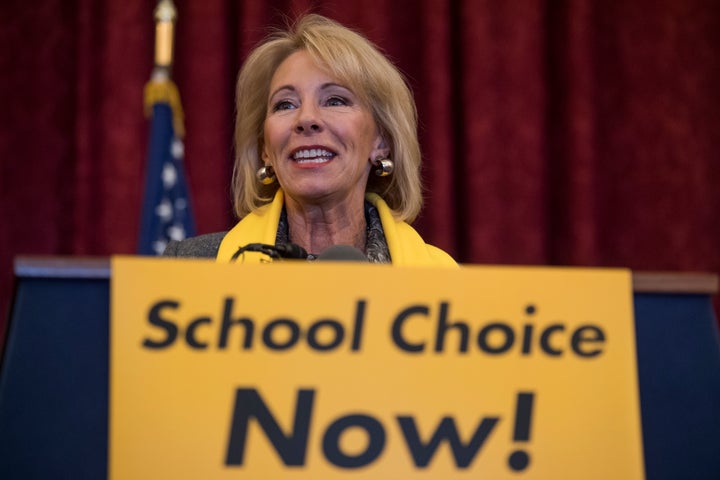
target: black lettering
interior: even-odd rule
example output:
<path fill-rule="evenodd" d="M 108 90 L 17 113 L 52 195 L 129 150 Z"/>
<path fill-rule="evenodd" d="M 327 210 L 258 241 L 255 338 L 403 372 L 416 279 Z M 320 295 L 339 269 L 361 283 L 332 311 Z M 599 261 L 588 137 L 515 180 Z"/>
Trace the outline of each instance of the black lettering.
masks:
<path fill-rule="evenodd" d="M 533 324 L 525 324 L 523 331 L 523 341 L 521 350 L 523 354 L 530 354 L 532 350 Z M 528 304 L 525 308 L 525 313 L 529 316 L 533 316 L 536 312 L 536 308 L 534 304 Z"/>
<path fill-rule="evenodd" d="M 515 336 L 514 332 L 511 327 L 505 324 L 497 322 L 498 323 L 490 323 L 480 330 L 478 337 L 478 345 L 480 349 L 488 353 L 495 354 L 501 354 L 507 352 L 512 346 L 514 342 Z M 500 330 L 504 335 L 504 342 L 497 346 L 490 345 L 487 338 L 493 330 Z"/>
<path fill-rule="evenodd" d="M 449 306 L 447 302 L 441 302 L 437 330 L 435 349 L 436 352 L 442 352 L 444 348 L 445 333 L 450 329 L 457 329 L 460 334 L 460 344 L 459 351 L 466 353 L 468 349 L 469 335 L 469 328 L 467 324 L 460 322 L 452 323 L 448 322 L 447 317 L 448 308 Z"/>
<path fill-rule="evenodd" d="M 425 346 L 424 342 L 412 344 L 406 341 L 402 334 L 402 328 L 403 324 L 410 316 L 418 314 L 427 316 L 429 312 L 429 307 L 421 305 L 415 305 L 407 308 L 401 311 L 394 320 L 392 327 L 392 337 L 395 344 L 403 350 L 413 353 L 419 353 L 424 351 Z"/>
<path fill-rule="evenodd" d="M 177 337 L 178 333 L 178 327 L 171 321 L 161 317 L 161 310 L 168 308 L 174 310 L 179 308 L 180 302 L 169 300 L 156 303 L 150 310 L 148 314 L 148 322 L 152 325 L 160 328 L 164 330 L 166 335 L 164 339 L 160 341 L 155 341 L 149 338 L 143 339 L 143 346 L 152 349 L 160 349 L 168 347 L 173 344 Z"/>
<path fill-rule="evenodd" d="M 329 351 L 341 344 L 344 338 L 344 330 L 342 325 L 337 321 L 330 319 L 318 321 L 311 326 L 307 335 L 307 340 L 310 347 L 319 351 Z M 320 343 L 317 338 L 319 330 L 324 327 L 330 327 L 333 332 L 333 336 L 330 342 L 325 344 Z"/>
<path fill-rule="evenodd" d="M 208 317 L 200 317 L 191 322 L 188 326 L 185 333 L 185 338 L 187 343 L 191 348 L 200 349 L 207 349 L 209 345 L 207 342 L 199 342 L 195 336 L 195 331 L 197 327 L 203 324 L 210 324 L 212 320 Z"/>
<path fill-rule="evenodd" d="M 386 436 L 383 426 L 378 420 L 372 417 L 365 415 L 356 414 L 342 417 L 332 423 L 325 432 L 323 439 L 323 449 L 326 459 L 336 466 L 343 468 L 357 468 L 362 467 L 372 462 L 381 454 L 385 444 Z M 368 435 L 369 441 L 365 451 L 353 456 L 346 454 L 340 450 L 340 437 L 345 430 L 354 427 L 358 427 L 364 429 Z"/>
<path fill-rule="evenodd" d="M 557 332 L 561 332 L 565 330 L 565 326 L 561 324 L 555 324 L 546 328 L 543 332 L 540 339 L 540 343 L 542 350 L 546 353 L 551 356 L 559 356 L 562 354 L 562 350 L 558 350 L 553 348 L 550 344 L 550 337 L 553 333 Z"/>
<path fill-rule="evenodd" d="M 300 337 L 300 329 L 299 325 L 290 319 L 279 318 L 267 324 L 262 333 L 263 343 L 269 348 L 273 350 L 286 350 L 292 348 L 298 341 Z M 273 337 L 273 330 L 283 326 L 288 328 L 290 332 L 290 335 L 284 343 L 276 341 Z"/>
<path fill-rule="evenodd" d="M 518 392 L 517 397 L 515 422 L 515 426 L 513 436 L 513 441 L 518 442 L 529 442 L 531 435 L 532 414 L 535 392 Z M 508 464 L 512 470 L 519 472 L 524 470 L 530 465 L 530 456 L 528 452 L 522 449 L 519 449 L 512 452 L 508 459 Z"/>
<path fill-rule="evenodd" d="M 243 348 L 246 350 L 252 348 L 252 342 L 254 331 L 254 324 L 251 318 L 232 318 L 232 314 L 234 299 L 230 297 L 225 299 L 223 312 L 223 316 L 218 343 L 218 348 L 221 349 L 226 348 L 230 329 L 232 326 L 240 325 L 244 327 L 244 333 Z"/>
<path fill-rule="evenodd" d="M 482 419 L 469 443 L 463 444 L 460 439 L 453 417 L 444 417 L 427 445 L 422 443 L 413 417 L 407 416 L 398 416 L 397 418 L 409 449 L 416 466 L 423 468 L 428 466 L 443 439 L 448 441 L 457 467 L 462 468 L 467 468 L 481 448 L 499 420 L 497 417 L 486 417 Z"/>
<path fill-rule="evenodd" d="M 248 431 L 248 423 L 252 417 L 257 421 L 285 465 L 290 466 L 304 466 L 315 391 L 311 389 L 298 391 L 294 422 L 292 431 L 290 435 L 285 435 L 272 414 L 256 389 L 237 389 L 235 402 L 226 457 L 226 465 L 243 465 L 245 449 Z"/>
<path fill-rule="evenodd" d="M 365 311 L 366 303 L 364 300 L 358 300 L 356 307 L 356 311 L 353 334 L 352 338 L 351 351 L 359 351 L 361 347 L 362 333 L 363 328 Z"/>
<path fill-rule="evenodd" d="M 523 334 L 522 353 L 527 354 L 531 353 L 531 349 L 533 330 L 533 324 L 525 324 Z"/>
<path fill-rule="evenodd" d="M 603 344 L 605 340 L 604 332 L 599 327 L 592 325 L 583 325 L 574 332 L 571 341 L 571 345 L 574 352 L 581 357 L 594 357 L 599 355 L 603 352 L 603 348 L 601 347 L 589 350 L 584 350 L 582 346 L 586 343 L 598 343 Z M 586 331 L 589 335 L 583 335 Z"/>

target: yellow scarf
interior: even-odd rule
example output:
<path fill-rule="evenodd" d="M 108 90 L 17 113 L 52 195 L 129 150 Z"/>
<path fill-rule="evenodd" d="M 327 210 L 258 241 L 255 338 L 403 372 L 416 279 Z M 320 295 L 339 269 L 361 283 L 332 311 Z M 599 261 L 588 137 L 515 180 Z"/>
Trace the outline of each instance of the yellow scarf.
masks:
<path fill-rule="evenodd" d="M 374 193 L 366 193 L 366 199 L 377 208 L 383 228 L 393 265 L 412 266 L 434 266 L 457 267 L 457 263 L 445 252 L 424 242 L 418 233 L 408 224 L 393 217 L 391 210 L 380 196 Z M 279 221 L 284 204 L 284 196 L 282 190 L 278 190 L 272 202 L 261 207 L 247 215 L 227 233 L 220 246 L 217 257 L 218 262 L 227 263 L 239 248 L 250 243 L 261 243 L 274 245 Z M 245 252 L 236 263 L 262 263 L 271 262 L 270 258 L 260 252 Z"/>

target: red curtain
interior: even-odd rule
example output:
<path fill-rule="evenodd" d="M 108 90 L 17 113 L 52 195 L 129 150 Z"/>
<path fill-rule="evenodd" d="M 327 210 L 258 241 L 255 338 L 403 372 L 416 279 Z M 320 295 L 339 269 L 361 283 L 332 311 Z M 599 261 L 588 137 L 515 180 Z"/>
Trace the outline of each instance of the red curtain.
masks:
<path fill-rule="evenodd" d="M 175 0 L 179 13 L 174 74 L 186 112 L 186 163 L 199 232 L 223 230 L 232 225 L 229 184 L 232 156 L 234 79 L 249 49 L 273 27 L 300 12 L 317 11 L 363 32 L 386 51 L 407 76 L 414 91 L 420 115 L 427 203 L 416 226 L 428 241 L 447 250 L 463 263 L 480 263 L 621 266 L 644 270 L 720 270 L 720 4 L 713 0 L 548 0 L 425 0 L 333 1 Z M 0 312 L 4 312 L 10 295 L 12 257 L 19 254 L 98 255 L 136 251 L 148 126 L 142 110 L 142 90 L 152 68 L 154 2 L 146 0 L 4 0 L 0 6 L 0 215 Z"/>

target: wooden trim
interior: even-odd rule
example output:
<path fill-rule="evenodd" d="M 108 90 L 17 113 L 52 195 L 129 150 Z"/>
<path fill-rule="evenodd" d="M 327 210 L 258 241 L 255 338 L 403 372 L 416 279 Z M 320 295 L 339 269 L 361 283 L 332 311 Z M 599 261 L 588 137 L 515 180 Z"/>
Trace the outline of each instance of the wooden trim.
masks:
<path fill-rule="evenodd" d="M 633 291 L 637 293 L 667 293 L 690 294 L 708 294 L 713 295 L 718 293 L 719 283 L 717 274 L 703 273 L 681 273 L 659 272 L 633 272 L 632 277 Z"/>
<path fill-rule="evenodd" d="M 92 257 L 23 256 L 15 258 L 15 275 L 21 277 L 68 278 L 110 278 L 110 259 L 106 257 Z M 690 294 L 717 294 L 719 289 L 719 278 L 717 274 L 705 273 L 657 272 L 632 272 L 632 279 L 633 291 L 637 293 L 667 293 Z"/>
<path fill-rule="evenodd" d="M 26 257 L 15 257 L 14 266 L 15 275 L 19 277 L 42 278 L 79 278 L 86 279 L 90 278 L 105 279 L 110 279 L 110 259 L 107 257 L 85 257 L 30 256 Z"/>

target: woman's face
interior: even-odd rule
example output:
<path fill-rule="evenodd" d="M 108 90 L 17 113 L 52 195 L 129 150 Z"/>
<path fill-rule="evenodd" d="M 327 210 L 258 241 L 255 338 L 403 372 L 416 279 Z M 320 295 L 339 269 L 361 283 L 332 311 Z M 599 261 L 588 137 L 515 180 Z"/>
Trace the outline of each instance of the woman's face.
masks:
<path fill-rule="evenodd" d="M 363 198 L 371 165 L 370 160 L 387 152 L 371 113 L 354 92 L 317 66 L 308 53 L 301 50 L 292 54 L 280 64 L 272 78 L 264 130 L 263 160 L 273 166 L 281 187 L 289 197 L 300 203 L 315 204 L 351 201 Z"/>

